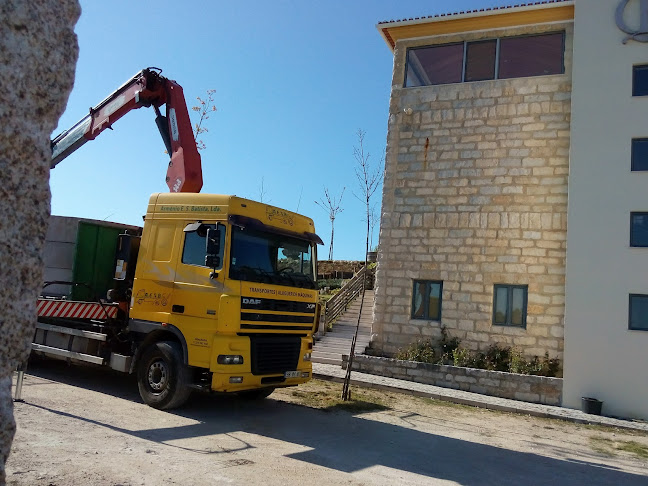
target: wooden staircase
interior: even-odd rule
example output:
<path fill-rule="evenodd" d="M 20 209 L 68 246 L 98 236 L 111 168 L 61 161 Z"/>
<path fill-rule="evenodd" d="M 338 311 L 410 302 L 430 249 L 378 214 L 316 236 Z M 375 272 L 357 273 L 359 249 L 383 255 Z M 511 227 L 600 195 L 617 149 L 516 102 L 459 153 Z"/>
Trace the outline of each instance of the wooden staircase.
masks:
<path fill-rule="evenodd" d="M 350 353 L 353 336 L 355 332 L 360 310 L 361 297 L 357 297 L 348 307 L 346 311 L 339 317 L 328 332 L 318 341 L 314 345 L 312 356 L 312 361 L 316 363 L 342 365 L 342 355 Z M 366 290 L 356 345 L 355 354 L 363 354 L 370 341 L 372 321 L 372 313 L 374 301 L 374 290 Z"/>

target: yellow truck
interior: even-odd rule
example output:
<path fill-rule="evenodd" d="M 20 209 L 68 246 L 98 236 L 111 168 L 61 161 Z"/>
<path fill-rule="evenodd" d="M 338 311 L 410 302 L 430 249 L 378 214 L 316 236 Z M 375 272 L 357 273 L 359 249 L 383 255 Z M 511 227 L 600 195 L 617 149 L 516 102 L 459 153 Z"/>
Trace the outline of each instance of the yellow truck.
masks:
<path fill-rule="evenodd" d="M 38 302 L 38 324 L 32 352 L 108 366 L 123 372 L 136 373 L 141 398 L 154 408 L 174 408 L 184 403 L 193 389 L 238 393 L 249 398 L 264 398 L 277 387 L 293 386 L 308 381 L 312 375 L 311 358 L 313 335 L 319 320 L 316 283 L 316 246 L 319 242 L 311 219 L 282 209 L 233 196 L 183 193 L 154 194 L 150 199 L 143 228 L 70 218 L 53 217 L 46 245 L 46 285 Z M 114 266 L 113 275 L 106 276 L 106 254 Z M 51 280 L 68 270 L 68 280 Z M 91 299 L 104 291 L 107 298 Z"/>
<path fill-rule="evenodd" d="M 37 305 L 38 321 L 31 352 L 76 362 L 94 363 L 128 373 L 136 373 L 140 394 L 144 402 L 155 408 L 168 409 L 183 405 L 193 390 L 235 393 L 247 398 L 265 398 L 277 387 L 293 386 L 308 381 L 312 375 L 311 356 L 314 332 L 319 324 L 316 247 L 322 243 L 310 218 L 276 207 L 233 196 L 198 193 L 202 185 L 201 166 L 181 88 L 152 69 L 143 70 L 96 107 L 84 119 L 52 141 L 52 167 L 126 113 L 141 106 L 154 106 L 158 124 L 170 158 L 167 182 L 171 192 L 151 195 L 142 227 L 52 215 L 45 247 L 45 284 Z M 166 117 L 159 114 L 158 105 L 167 104 Z"/>

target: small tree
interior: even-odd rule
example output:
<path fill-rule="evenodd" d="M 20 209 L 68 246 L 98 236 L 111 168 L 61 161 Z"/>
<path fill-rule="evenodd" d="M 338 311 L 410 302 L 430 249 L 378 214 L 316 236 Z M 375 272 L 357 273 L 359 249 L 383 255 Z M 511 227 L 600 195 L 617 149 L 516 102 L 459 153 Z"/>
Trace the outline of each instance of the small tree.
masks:
<path fill-rule="evenodd" d="M 332 195 L 326 186 L 324 189 L 324 196 L 318 201 L 314 201 L 318 206 L 327 211 L 331 224 L 331 233 L 329 251 L 328 259 L 332 261 L 333 257 L 334 225 L 335 218 L 342 210 L 341 203 L 345 189 L 344 186 L 338 199 L 333 195 Z"/>
<path fill-rule="evenodd" d="M 358 145 L 354 147 L 353 154 L 356 161 L 355 175 L 361 192 L 353 195 L 365 205 L 366 227 L 365 264 L 365 269 L 367 266 L 367 254 L 369 250 L 370 235 L 372 231 L 371 218 L 372 210 L 371 199 L 379 187 L 382 180 L 382 170 L 384 159 L 383 157 L 378 166 L 373 167 L 370 162 L 370 153 L 365 151 L 364 144 L 365 131 L 358 129 L 357 132 Z M 343 387 L 342 396 L 342 400 L 346 401 L 351 399 L 349 387 L 355 349 L 364 300 L 367 274 L 365 270 L 365 282 L 362 289 L 360 308 L 355 332 L 352 340 Z"/>
<path fill-rule="evenodd" d="M 268 203 L 272 200 L 266 198 L 267 192 L 265 188 L 264 179 L 262 176 L 259 188 L 259 202 L 264 203 Z"/>
<path fill-rule="evenodd" d="M 374 249 L 373 238 L 375 228 L 380 222 L 380 213 L 378 209 L 376 203 L 371 207 L 370 216 L 369 214 L 370 229 L 369 248 Z"/>
<path fill-rule="evenodd" d="M 210 89 L 206 91 L 207 96 L 204 100 L 200 97 L 197 97 L 198 105 L 191 107 L 191 111 L 199 113 L 199 117 L 198 122 L 195 123 L 194 128 L 194 136 L 198 150 L 204 150 L 206 146 L 203 140 L 199 137 L 204 133 L 208 132 L 208 128 L 203 125 L 209 118 L 210 113 L 217 111 L 217 110 L 213 103 L 216 90 Z"/>

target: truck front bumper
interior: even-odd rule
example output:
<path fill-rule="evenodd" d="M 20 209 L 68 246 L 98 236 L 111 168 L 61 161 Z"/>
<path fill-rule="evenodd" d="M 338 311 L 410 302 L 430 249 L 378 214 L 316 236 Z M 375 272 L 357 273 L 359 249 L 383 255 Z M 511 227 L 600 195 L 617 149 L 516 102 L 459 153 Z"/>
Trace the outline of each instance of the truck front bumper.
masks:
<path fill-rule="evenodd" d="M 308 366 L 297 370 L 287 372 L 283 375 L 279 374 L 263 375 L 254 375 L 251 373 L 232 373 L 214 372 L 212 375 L 211 391 L 220 392 L 236 392 L 261 388 L 266 387 L 285 387 L 294 386 L 308 382 L 312 377 L 312 367 Z"/>

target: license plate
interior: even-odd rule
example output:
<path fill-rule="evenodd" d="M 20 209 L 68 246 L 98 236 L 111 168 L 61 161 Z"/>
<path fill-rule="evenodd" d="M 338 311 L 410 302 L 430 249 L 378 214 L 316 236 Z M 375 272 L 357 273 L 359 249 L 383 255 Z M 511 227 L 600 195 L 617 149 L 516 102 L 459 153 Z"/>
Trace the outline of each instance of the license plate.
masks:
<path fill-rule="evenodd" d="M 284 375 L 285 378 L 294 378 L 301 377 L 301 372 L 299 371 L 286 371 Z"/>

